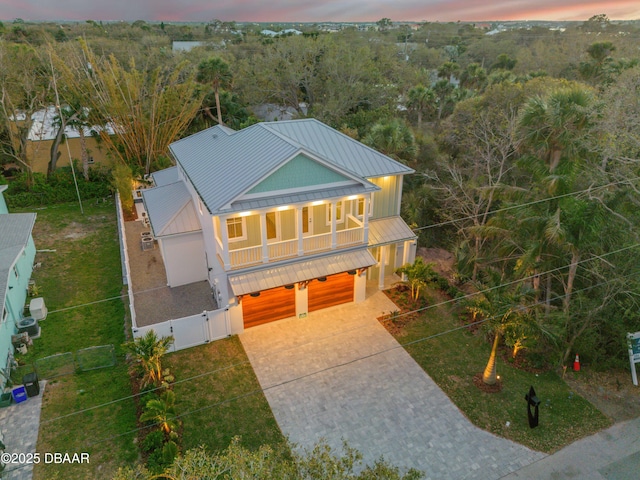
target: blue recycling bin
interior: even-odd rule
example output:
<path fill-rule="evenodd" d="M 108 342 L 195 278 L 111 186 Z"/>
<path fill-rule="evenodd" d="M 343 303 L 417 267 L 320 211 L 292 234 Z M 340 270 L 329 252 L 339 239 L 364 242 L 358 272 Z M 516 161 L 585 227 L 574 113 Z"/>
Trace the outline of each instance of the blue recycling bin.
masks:
<path fill-rule="evenodd" d="M 12 395 L 15 403 L 19 403 L 23 402 L 27 400 L 27 394 L 25 386 L 17 386 L 19 387 L 15 387 L 12 391 Z"/>

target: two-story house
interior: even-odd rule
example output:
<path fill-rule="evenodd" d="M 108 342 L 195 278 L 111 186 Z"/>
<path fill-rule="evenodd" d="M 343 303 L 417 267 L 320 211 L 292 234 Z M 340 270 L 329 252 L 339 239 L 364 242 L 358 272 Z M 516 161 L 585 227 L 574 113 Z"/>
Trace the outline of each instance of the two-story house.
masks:
<path fill-rule="evenodd" d="M 28 286 L 32 271 L 36 251 L 32 236 L 32 231 L 36 217 L 35 213 L 9 214 L 3 195 L 6 185 L 0 185 L 0 332 L 0 368 L 4 372 L 8 372 L 13 349 L 11 338 L 17 332 L 16 324 L 22 319 L 28 292 Z M 4 387 L 5 377 L 0 375 L 0 392 Z"/>
<path fill-rule="evenodd" d="M 205 280 L 209 281 L 220 305 L 229 307 L 240 329 L 291 316 L 302 318 L 312 311 L 347 302 L 358 302 L 365 299 L 367 281 L 383 287 L 385 275 L 414 260 L 416 236 L 399 216 L 404 176 L 413 170 L 314 119 L 258 123 L 239 132 L 218 125 L 171 144 L 170 152 L 177 166 L 153 174 L 156 187 L 142 191 L 144 203 L 154 237 L 158 240 L 170 287 Z"/>

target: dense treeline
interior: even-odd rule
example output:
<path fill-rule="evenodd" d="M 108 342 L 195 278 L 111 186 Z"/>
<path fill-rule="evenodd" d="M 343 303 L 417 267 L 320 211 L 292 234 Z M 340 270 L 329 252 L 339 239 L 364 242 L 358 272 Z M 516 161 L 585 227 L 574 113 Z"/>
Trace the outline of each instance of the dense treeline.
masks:
<path fill-rule="evenodd" d="M 28 115 L 48 105 L 63 104 L 59 123 L 116 124 L 116 136 L 100 134 L 114 159 L 141 174 L 168 166 L 167 145 L 177 138 L 221 122 L 237 130 L 258 121 L 251 108 L 265 103 L 301 116 L 312 116 L 416 169 L 416 174 L 406 178 L 402 216 L 420 232 L 420 245 L 446 248 L 455 253 L 458 282 L 471 282 L 486 293 L 470 303 L 469 310 L 492 321 L 490 331 L 515 350 L 564 364 L 578 350 L 586 361 L 603 367 L 627 365 L 625 332 L 640 330 L 638 307 L 638 229 L 640 130 L 640 28 L 633 24 L 615 24 L 602 15 L 560 31 L 539 27 L 504 31 L 492 35 L 472 25 L 427 23 L 415 31 L 405 26 L 363 31 L 352 28 L 329 34 L 306 25 L 302 34 L 272 38 L 260 35 L 258 27 L 216 21 L 189 25 L 134 23 L 27 24 L 19 21 L 1 26 L 0 49 L 0 162 L 20 168 L 24 173 L 21 189 L 34 188 L 25 146 L 28 121 L 16 128 L 13 118 L 17 111 Z M 208 43 L 185 52 L 172 52 L 172 40 L 200 40 Z"/>

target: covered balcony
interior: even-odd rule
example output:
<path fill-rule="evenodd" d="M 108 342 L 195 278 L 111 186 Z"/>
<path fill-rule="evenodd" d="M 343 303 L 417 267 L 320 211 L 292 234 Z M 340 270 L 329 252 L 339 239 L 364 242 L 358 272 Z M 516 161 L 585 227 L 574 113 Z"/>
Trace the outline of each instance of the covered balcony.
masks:
<path fill-rule="evenodd" d="M 220 217 L 215 217 L 214 224 L 220 259 L 226 270 L 234 270 L 264 263 L 367 244 L 368 238 L 368 215 L 363 214 L 369 211 L 369 198 L 353 196 L 330 201 L 318 201 L 303 205 L 278 207 L 271 210 L 242 212 Z"/>

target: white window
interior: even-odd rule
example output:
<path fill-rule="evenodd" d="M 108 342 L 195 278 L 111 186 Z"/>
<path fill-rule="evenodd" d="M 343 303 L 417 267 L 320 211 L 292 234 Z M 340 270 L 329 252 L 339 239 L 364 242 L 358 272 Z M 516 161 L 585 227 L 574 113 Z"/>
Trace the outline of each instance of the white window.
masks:
<path fill-rule="evenodd" d="M 342 223 L 344 220 L 343 203 L 343 201 L 336 202 L 336 223 Z M 327 220 L 327 226 L 330 226 L 332 221 L 332 204 L 328 203 L 327 206 L 327 212 L 326 216 Z"/>
<path fill-rule="evenodd" d="M 3 310 L 2 321 L 1 323 L 5 323 L 7 320 L 8 316 L 8 312 L 5 307 Z"/>
<path fill-rule="evenodd" d="M 226 219 L 228 236 L 229 241 L 235 241 L 246 240 L 246 225 L 243 217 L 234 217 Z"/>
<path fill-rule="evenodd" d="M 19 272 L 17 266 L 18 265 L 14 265 L 13 269 L 16 279 L 19 279 Z"/>
<path fill-rule="evenodd" d="M 266 234 L 267 240 L 278 240 L 280 236 L 279 231 L 280 223 L 279 212 L 267 212 L 265 216 L 266 216 Z"/>
<path fill-rule="evenodd" d="M 359 198 L 352 202 L 352 214 L 361 220 L 363 218 L 365 209 L 365 198 Z M 372 210 L 372 200 L 369 203 L 369 210 L 368 215 L 371 216 Z"/>

